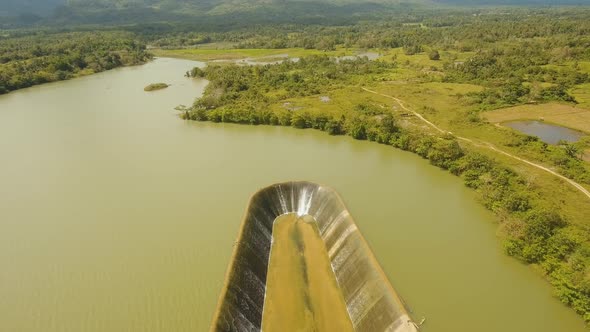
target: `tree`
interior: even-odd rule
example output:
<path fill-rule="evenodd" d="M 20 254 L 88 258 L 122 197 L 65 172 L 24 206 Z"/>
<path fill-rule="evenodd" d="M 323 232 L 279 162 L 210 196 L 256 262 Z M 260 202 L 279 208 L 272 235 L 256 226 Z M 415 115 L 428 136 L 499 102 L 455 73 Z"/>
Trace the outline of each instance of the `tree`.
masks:
<path fill-rule="evenodd" d="M 426 156 L 430 161 L 431 163 L 444 169 L 449 169 L 455 161 L 462 157 L 464 153 L 456 140 L 438 140 L 432 145 L 428 151 Z"/>
<path fill-rule="evenodd" d="M 564 148 L 566 154 L 571 158 L 577 159 L 579 152 L 580 152 L 577 146 L 573 144 L 569 144 L 567 143 L 563 145 L 563 149 Z"/>
<path fill-rule="evenodd" d="M 198 67 L 194 67 L 192 70 L 188 71 L 187 72 L 185 76 L 188 77 L 201 77 L 201 78 L 205 77 L 205 71 Z"/>
<path fill-rule="evenodd" d="M 407 55 L 413 55 L 422 52 L 422 46 L 420 45 L 415 44 L 413 45 L 407 45 L 403 47 L 404 53 Z"/>
<path fill-rule="evenodd" d="M 429 56 L 428 54 L 430 60 L 436 60 L 436 61 L 440 60 L 440 55 L 438 51 L 436 50 L 432 50 L 429 54 Z"/>

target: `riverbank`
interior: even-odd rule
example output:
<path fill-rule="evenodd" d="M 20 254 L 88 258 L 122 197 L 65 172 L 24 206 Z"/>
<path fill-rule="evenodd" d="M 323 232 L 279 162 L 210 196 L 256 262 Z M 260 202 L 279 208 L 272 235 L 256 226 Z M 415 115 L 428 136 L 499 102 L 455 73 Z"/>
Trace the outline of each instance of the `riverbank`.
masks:
<path fill-rule="evenodd" d="M 41 32 L 37 34 L 10 38 L 0 38 L 0 53 L 2 57 L 0 64 L 0 94 L 46 83 L 66 80 L 85 76 L 121 67 L 143 64 L 152 59 L 152 55 L 146 51 L 146 45 L 137 41 L 132 33 L 120 31 L 83 32 L 53 33 Z"/>
<path fill-rule="evenodd" d="M 422 116 L 417 116 L 384 100 L 385 93 L 375 99 L 353 85 L 385 75 L 391 70 L 385 63 L 356 60 L 342 65 L 319 58 L 304 58 L 297 64 L 286 63 L 265 68 L 207 67 L 205 76 L 211 81 L 204 95 L 193 107 L 182 114 L 183 118 L 192 120 L 249 124 L 266 124 L 318 129 L 333 135 L 348 135 L 356 139 L 373 141 L 416 153 L 436 166 L 462 178 L 467 186 L 478 192 L 483 205 L 497 215 L 499 223 L 498 233 L 503 240 L 506 253 L 536 267 L 552 284 L 560 300 L 590 320 L 590 291 L 585 288 L 586 270 L 590 260 L 586 216 L 590 214 L 590 206 L 586 197 L 557 178 L 550 178 L 542 166 L 531 172 L 529 165 L 521 162 L 522 158 L 512 158 L 510 153 L 500 154 L 497 149 L 488 149 L 485 144 L 466 144 L 457 139 L 449 130 L 444 130 Z M 298 73 L 299 84 L 288 79 L 273 81 L 274 77 L 293 71 Z M 314 77 L 313 83 L 305 78 L 318 72 L 341 73 L 333 76 Z M 265 81 L 248 81 L 255 75 L 265 77 Z M 465 141 L 477 142 L 477 137 L 462 136 Z M 248 90 L 240 90 L 237 79 L 227 79 L 235 76 Z M 461 133 L 468 132 L 469 126 L 462 126 Z M 269 80 L 274 82 L 271 86 L 265 85 Z M 489 129 L 483 123 L 478 128 Z M 314 107 L 314 99 L 320 106 Z M 233 97 L 223 99 L 228 94 Z M 399 98 L 396 102 L 401 106 Z"/>

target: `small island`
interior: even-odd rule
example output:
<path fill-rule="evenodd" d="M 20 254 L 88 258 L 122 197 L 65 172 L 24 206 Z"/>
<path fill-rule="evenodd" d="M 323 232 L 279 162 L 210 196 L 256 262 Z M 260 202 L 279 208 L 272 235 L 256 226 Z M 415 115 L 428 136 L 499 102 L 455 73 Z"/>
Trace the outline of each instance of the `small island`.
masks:
<path fill-rule="evenodd" d="M 154 91 L 164 89 L 168 87 L 169 87 L 169 85 L 165 83 L 154 83 L 149 85 L 144 88 L 144 91 Z"/>

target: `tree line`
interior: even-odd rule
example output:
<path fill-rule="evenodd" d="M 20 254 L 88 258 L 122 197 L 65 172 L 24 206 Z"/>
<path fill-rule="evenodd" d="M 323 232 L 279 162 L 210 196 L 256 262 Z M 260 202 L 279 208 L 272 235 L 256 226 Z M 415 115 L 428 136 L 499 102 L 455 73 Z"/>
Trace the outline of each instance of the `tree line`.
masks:
<path fill-rule="evenodd" d="M 132 34 L 127 32 L 89 32 L 47 33 L 39 32 L 39 33 L 9 38 L 0 38 L 0 94 L 39 84 L 63 80 L 78 76 L 100 72 L 122 66 L 141 64 L 152 58 L 146 50 L 145 44 L 136 40 Z"/>

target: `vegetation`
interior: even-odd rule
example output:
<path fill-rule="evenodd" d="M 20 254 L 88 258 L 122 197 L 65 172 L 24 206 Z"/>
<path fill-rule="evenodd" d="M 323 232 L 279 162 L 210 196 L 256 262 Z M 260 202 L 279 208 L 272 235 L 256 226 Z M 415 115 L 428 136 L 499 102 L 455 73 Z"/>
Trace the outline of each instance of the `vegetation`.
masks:
<path fill-rule="evenodd" d="M 201 48 L 175 49 L 156 49 L 152 51 L 156 56 L 182 58 L 203 61 L 223 61 L 246 59 L 259 60 L 263 62 L 267 60 L 271 61 L 276 59 L 295 58 L 311 55 L 324 55 L 339 56 L 352 55 L 354 50 L 350 49 L 339 48 L 329 51 L 325 51 L 313 49 L 293 48 L 263 49 L 265 48 L 256 49 L 242 48 L 228 49 L 224 48 L 220 49 L 199 47 Z M 206 47 L 211 45 L 202 45 Z"/>
<path fill-rule="evenodd" d="M 546 104 L 529 104 L 495 110 L 483 113 L 483 116 L 491 122 L 498 123 L 517 120 L 530 119 L 542 120 L 551 123 L 558 123 L 564 126 L 581 131 L 590 133 L 590 109 L 583 108 L 573 105 L 554 103 L 548 103 Z"/>
<path fill-rule="evenodd" d="M 136 41 L 130 33 L 122 32 L 79 32 L 51 34 L 40 32 L 24 36 L 0 38 L 0 94 L 39 84 L 69 79 L 75 77 L 99 72 L 122 66 L 140 64 L 150 59 L 143 43 Z"/>
<path fill-rule="evenodd" d="M 203 97 L 199 99 L 191 109 L 184 110 L 182 117 L 190 120 L 291 126 L 297 128 L 312 128 L 324 131 L 332 135 L 348 135 L 356 139 L 373 141 L 416 153 L 437 166 L 463 178 L 467 186 L 478 191 L 485 206 L 497 214 L 501 221 L 501 233 L 505 241 L 506 252 L 524 262 L 538 266 L 553 284 L 560 299 L 590 320 L 590 282 L 587 275 L 590 270 L 590 239 L 583 220 L 573 220 L 554 198 L 543 194 L 527 177 L 469 145 L 461 144 L 453 135 L 440 133 L 407 123 L 405 116 L 382 104 L 380 100 L 359 97 L 358 84 L 378 84 L 383 77 L 400 70 L 397 63 L 360 58 L 353 60 L 339 60 L 325 56 L 308 56 L 297 62 L 286 61 L 280 64 L 259 66 L 211 65 L 204 69 L 195 69 L 191 76 L 206 77 L 210 82 Z M 545 149 L 552 149 L 553 153 L 562 155 L 565 164 L 577 158 L 576 153 L 560 146 L 550 147 L 543 145 Z M 346 107 L 340 107 L 332 96 L 343 95 L 360 102 L 352 102 Z M 531 149 L 540 142 L 522 136 L 524 140 L 520 143 Z M 310 101 L 313 107 L 304 107 Z M 330 94 L 330 99 L 320 98 Z"/>
<path fill-rule="evenodd" d="M 202 28 L 213 27 L 225 29 L 261 24 L 280 23 L 302 23 L 311 24 L 316 23 L 333 25 L 346 24 L 402 13 L 414 16 L 416 12 L 428 7 L 439 9 L 460 6 L 475 6 L 481 3 L 485 5 L 538 5 L 581 4 L 581 0 L 520 0 L 516 1 L 500 0 L 416 0 L 397 1 L 383 0 L 366 0 L 362 1 L 342 0 L 298 1 L 230 0 L 211 0 L 205 1 L 187 0 L 10 0 L 4 0 L 0 13 L 0 25 L 18 26 L 36 24 L 121 24 L 174 21 L 179 22 L 192 22 L 199 21 Z"/>
<path fill-rule="evenodd" d="M 169 87 L 169 85 L 165 83 L 154 83 L 150 84 L 144 88 L 144 91 L 154 91 L 164 89 L 168 87 Z"/>

